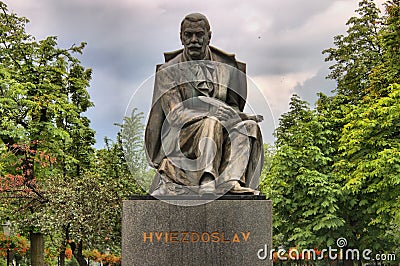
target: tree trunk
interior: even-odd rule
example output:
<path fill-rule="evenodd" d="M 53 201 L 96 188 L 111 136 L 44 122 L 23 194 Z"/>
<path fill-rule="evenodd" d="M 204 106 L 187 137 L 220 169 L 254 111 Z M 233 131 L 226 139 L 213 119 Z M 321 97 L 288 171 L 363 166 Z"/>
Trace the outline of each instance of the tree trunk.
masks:
<path fill-rule="evenodd" d="M 31 232 L 30 235 L 30 249 L 31 265 L 34 266 L 45 266 L 44 259 L 44 238 L 42 233 L 37 233 Z"/>
<path fill-rule="evenodd" d="M 81 239 L 78 244 L 77 246 L 75 242 L 72 242 L 70 243 L 71 249 L 75 258 L 80 266 L 88 266 L 88 264 L 84 257 L 82 253 L 83 249 L 83 243 Z"/>
<path fill-rule="evenodd" d="M 64 249 L 60 252 L 59 257 L 59 261 L 60 259 L 59 266 L 65 266 L 65 249 Z"/>
<path fill-rule="evenodd" d="M 344 247 L 343 250 L 342 257 L 343 255 L 343 266 L 354 266 L 354 258 L 351 258 L 347 257 L 347 250 L 349 249 L 348 247 Z"/>
<path fill-rule="evenodd" d="M 349 259 L 348 260 L 344 259 L 343 262 L 343 266 L 353 266 L 354 265 L 353 260 Z"/>

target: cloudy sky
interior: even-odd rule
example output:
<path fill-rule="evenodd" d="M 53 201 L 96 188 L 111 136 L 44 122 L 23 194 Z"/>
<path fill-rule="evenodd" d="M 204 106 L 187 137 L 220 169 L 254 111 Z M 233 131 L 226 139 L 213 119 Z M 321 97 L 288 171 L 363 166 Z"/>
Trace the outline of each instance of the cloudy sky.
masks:
<path fill-rule="evenodd" d="M 128 106 L 138 108 L 147 115 L 152 92 L 152 77 L 156 64 L 163 62 L 163 52 L 181 48 L 179 37 L 180 22 L 185 15 L 192 12 L 201 12 L 209 18 L 213 35 L 211 44 L 228 52 L 235 53 L 238 59 L 247 63 L 247 70 L 251 92 L 249 98 L 249 105 L 266 118 L 262 126 L 265 142 L 273 142 L 272 132 L 278 121 L 280 115 L 287 110 L 290 97 L 294 92 L 313 104 L 319 91 L 328 93 L 335 87 L 335 83 L 325 79 L 330 64 L 324 62 L 322 50 L 333 47 L 333 37 L 346 31 L 346 21 L 355 14 L 358 4 L 357 0 L 213 0 L 194 1 L 174 0 L 167 1 L 156 0 L 4 0 L 10 11 L 29 18 L 28 32 L 38 39 L 51 35 L 58 36 L 59 46 L 66 48 L 83 41 L 88 43 L 83 55 L 79 56 L 84 66 L 92 68 L 94 73 L 89 91 L 95 106 L 86 114 L 92 120 L 92 126 L 96 131 L 97 147 L 102 147 L 104 136 L 114 138 L 118 129 L 113 124 L 121 121 Z M 379 7 L 385 1 L 375 0 Z"/>

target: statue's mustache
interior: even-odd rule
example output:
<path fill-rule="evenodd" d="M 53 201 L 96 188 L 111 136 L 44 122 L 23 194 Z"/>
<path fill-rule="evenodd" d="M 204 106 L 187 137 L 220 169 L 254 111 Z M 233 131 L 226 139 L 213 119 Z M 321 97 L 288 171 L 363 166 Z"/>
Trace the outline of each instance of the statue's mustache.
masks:
<path fill-rule="evenodd" d="M 188 45 L 188 48 L 191 49 L 198 49 L 202 48 L 202 46 L 198 44 L 191 44 L 193 45 Z"/>

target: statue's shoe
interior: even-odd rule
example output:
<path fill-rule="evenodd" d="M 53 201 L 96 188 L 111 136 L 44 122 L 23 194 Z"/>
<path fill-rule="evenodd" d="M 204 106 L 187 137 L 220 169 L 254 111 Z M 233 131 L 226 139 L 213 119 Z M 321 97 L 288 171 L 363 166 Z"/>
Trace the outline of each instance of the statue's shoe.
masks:
<path fill-rule="evenodd" d="M 229 193 L 232 194 L 244 194 L 259 195 L 259 191 L 257 190 L 251 189 L 253 188 L 243 187 L 241 186 L 238 181 L 235 181 L 232 188 L 230 189 Z"/>
<path fill-rule="evenodd" d="M 215 181 L 212 181 L 205 183 L 200 186 L 199 193 L 200 196 L 207 195 L 216 195 Z"/>

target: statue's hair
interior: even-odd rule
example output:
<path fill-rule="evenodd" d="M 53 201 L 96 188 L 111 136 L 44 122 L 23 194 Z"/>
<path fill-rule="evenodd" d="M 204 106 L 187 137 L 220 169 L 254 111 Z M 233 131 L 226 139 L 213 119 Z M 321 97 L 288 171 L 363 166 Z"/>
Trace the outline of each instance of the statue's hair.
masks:
<path fill-rule="evenodd" d="M 210 31 L 210 25 L 208 19 L 203 14 L 199 13 L 192 13 L 185 16 L 186 17 L 182 20 L 181 25 L 181 30 L 182 32 L 182 28 L 185 21 L 196 22 L 200 21 L 204 21 L 205 25 L 207 31 Z"/>

